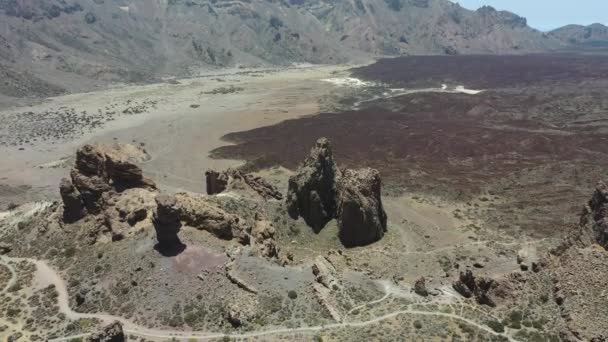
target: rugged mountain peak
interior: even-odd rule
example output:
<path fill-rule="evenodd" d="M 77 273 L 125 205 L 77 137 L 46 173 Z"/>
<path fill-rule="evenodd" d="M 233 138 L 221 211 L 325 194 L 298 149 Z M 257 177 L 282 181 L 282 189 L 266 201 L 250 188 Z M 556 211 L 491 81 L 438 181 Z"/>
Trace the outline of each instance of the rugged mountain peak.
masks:
<path fill-rule="evenodd" d="M 336 215 L 336 182 L 337 168 L 333 158 L 331 145 L 328 139 L 324 138 L 320 138 L 312 149 L 309 155 L 304 162 L 298 169 L 295 175 L 289 178 L 289 188 L 287 196 L 287 204 L 289 215 L 295 219 L 302 217 L 308 225 L 318 232 Z"/>
<path fill-rule="evenodd" d="M 0 65 L 6 63 L 10 70 L 28 71 L 35 62 L 37 83 L 48 82 L 50 90 L 58 86 L 69 91 L 82 91 L 83 84 L 91 88 L 97 84 L 114 81 L 139 82 L 167 75 L 190 75 L 204 69 L 223 67 L 290 64 L 296 62 L 324 63 L 362 62 L 378 56 L 394 55 L 431 54 L 504 53 L 543 51 L 554 46 L 557 42 L 528 27 L 524 18 L 488 7 L 475 11 L 469 11 L 447 0 L 368 0 L 346 1 L 314 0 L 282 1 L 223 1 L 189 0 L 156 1 L 140 0 L 105 1 L 91 0 L 44 0 L 10 1 L 0 1 L 0 20 L 7 23 L 7 30 L 0 38 Z M 32 95 L 16 87 L 26 79 L 2 91 L 21 96 Z M 83 81 L 76 86 L 64 80 L 74 78 L 73 72 Z M 128 40 L 121 32 L 129 32 Z M 40 90 L 41 97 L 49 92 Z"/>

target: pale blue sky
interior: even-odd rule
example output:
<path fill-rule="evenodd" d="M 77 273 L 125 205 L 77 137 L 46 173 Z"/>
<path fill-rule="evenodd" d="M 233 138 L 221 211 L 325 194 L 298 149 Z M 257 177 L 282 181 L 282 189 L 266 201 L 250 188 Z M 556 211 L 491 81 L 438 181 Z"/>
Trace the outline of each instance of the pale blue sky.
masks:
<path fill-rule="evenodd" d="M 549 30 L 569 24 L 575 24 L 588 25 L 594 23 L 608 24 L 608 0 L 453 0 L 453 2 L 457 2 L 463 7 L 470 9 L 476 9 L 484 5 L 489 5 L 501 10 L 508 10 L 518 14 L 527 18 L 530 25 L 540 30 Z"/>

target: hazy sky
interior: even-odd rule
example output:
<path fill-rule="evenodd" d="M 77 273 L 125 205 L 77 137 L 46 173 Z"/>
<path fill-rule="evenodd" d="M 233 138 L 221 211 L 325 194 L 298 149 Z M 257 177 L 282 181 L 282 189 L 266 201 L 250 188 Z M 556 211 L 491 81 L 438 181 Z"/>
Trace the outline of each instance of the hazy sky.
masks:
<path fill-rule="evenodd" d="M 550 30 L 568 24 L 577 24 L 588 25 L 594 23 L 608 24 L 608 0 L 453 0 L 465 8 L 476 9 L 484 5 L 489 5 L 501 10 L 508 10 L 518 14 L 527 18 L 529 25 L 540 30 Z"/>

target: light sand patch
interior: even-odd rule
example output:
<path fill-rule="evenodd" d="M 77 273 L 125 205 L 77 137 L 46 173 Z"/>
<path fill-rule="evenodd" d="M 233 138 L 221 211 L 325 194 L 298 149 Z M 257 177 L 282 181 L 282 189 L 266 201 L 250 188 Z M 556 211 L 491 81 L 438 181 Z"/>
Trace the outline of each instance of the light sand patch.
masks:
<path fill-rule="evenodd" d="M 145 172 L 166 190 L 187 190 L 200 192 L 204 190 L 203 172 L 208 168 L 222 169 L 240 165 L 242 161 L 228 160 L 214 160 L 209 157 L 209 151 L 228 143 L 220 140 L 225 134 L 274 124 L 281 121 L 319 112 L 321 99 L 333 94 L 338 95 L 351 90 L 322 81 L 337 71 L 345 71 L 348 66 L 318 66 L 314 67 L 299 67 L 281 70 L 248 72 L 241 70 L 233 72 L 183 79 L 175 84 L 164 83 L 133 86 L 121 86 L 101 91 L 60 96 L 30 107 L 0 110 L 0 118 L 11 113 L 25 111 L 40 113 L 59 110 L 64 107 L 73 108 L 79 113 L 120 112 L 136 103 L 155 103 L 146 108 L 145 112 L 122 116 L 80 136 L 52 141 L 33 141 L 22 150 L 12 146 L 0 147 L 3 159 L 0 171 L 4 178 L 2 182 L 12 185 L 30 184 L 40 199 L 57 198 L 59 180 L 68 174 L 69 166 L 56 161 L 73 155 L 78 147 L 85 143 L 113 143 L 117 141 L 139 145 L 145 148 L 151 158 L 142 165 Z M 227 94 L 206 94 L 214 89 L 231 86 L 242 88 L 240 92 Z"/>

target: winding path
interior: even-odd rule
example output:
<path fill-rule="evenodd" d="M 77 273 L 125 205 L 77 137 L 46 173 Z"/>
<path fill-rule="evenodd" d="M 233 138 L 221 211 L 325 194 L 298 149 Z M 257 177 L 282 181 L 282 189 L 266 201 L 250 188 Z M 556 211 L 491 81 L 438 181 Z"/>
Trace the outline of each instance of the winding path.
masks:
<path fill-rule="evenodd" d="M 461 321 L 478 329 L 495 336 L 502 336 L 513 342 L 518 341 L 503 333 L 498 333 L 486 326 L 461 316 L 450 313 L 415 310 L 410 304 L 406 309 L 393 312 L 365 321 L 336 323 L 324 325 L 296 328 L 281 328 L 238 334 L 215 333 L 209 332 L 188 332 L 173 330 L 157 330 L 139 326 L 130 321 L 118 316 L 98 313 L 92 314 L 79 313 L 72 310 L 69 305 L 69 299 L 66 284 L 59 274 L 51 267 L 45 261 L 27 258 L 13 258 L 1 257 L 0 262 L 8 267 L 12 274 L 11 280 L 2 292 L 6 292 L 16 280 L 16 271 L 7 261 L 27 261 L 36 265 L 38 279 L 45 285 L 55 285 L 58 295 L 58 306 L 61 313 L 65 314 L 67 318 L 75 320 L 84 318 L 97 319 L 107 324 L 113 321 L 121 322 L 126 333 L 144 337 L 157 338 L 173 338 L 206 340 L 220 338 L 227 336 L 234 338 L 249 338 L 280 334 L 310 333 L 330 329 L 335 329 L 353 327 L 362 327 L 374 324 L 403 315 L 414 315 L 443 317 Z M 361 308 L 368 304 L 374 304 L 386 300 L 393 292 L 385 286 L 385 295 L 381 298 L 357 307 Z M 75 338 L 90 336 L 86 333 L 52 339 L 48 341 L 68 341 Z"/>
<path fill-rule="evenodd" d="M 0 293 L 5 293 L 16 283 L 17 279 L 17 275 L 16 271 L 13 266 L 9 264 L 5 257 L 0 257 L 0 263 L 2 263 L 8 269 L 11 274 L 11 278 L 8 281 L 4 288 Z"/>

